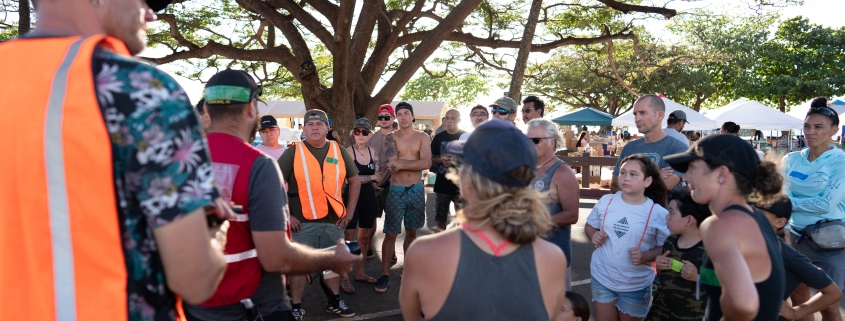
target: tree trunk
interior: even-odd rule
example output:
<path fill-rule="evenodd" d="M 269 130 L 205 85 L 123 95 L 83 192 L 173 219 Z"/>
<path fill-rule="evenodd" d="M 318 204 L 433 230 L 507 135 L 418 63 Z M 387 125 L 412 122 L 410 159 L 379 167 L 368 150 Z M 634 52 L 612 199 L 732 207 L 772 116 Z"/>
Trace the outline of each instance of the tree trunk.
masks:
<path fill-rule="evenodd" d="M 509 87 L 508 94 L 513 100 L 519 102 L 521 97 L 521 93 L 524 77 L 525 70 L 527 66 L 527 61 L 529 57 L 542 5 L 542 0 L 532 0 L 532 4 L 529 13 L 528 21 L 526 23 L 514 69 L 511 82 Z"/>
<path fill-rule="evenodd" d="M 785 112 L 786 104 L 786 98 L 783 96 L 782 95 L 779 99 L 779 109 L 781 112 Z"/>
<path fill-rule="evenodd" d="M 31 9 L 29 0 L 19 0 L 19 11 L 18 34 L 20 36 L 22 36 L 30 31 L 31 21 L 30 19 Z"/>

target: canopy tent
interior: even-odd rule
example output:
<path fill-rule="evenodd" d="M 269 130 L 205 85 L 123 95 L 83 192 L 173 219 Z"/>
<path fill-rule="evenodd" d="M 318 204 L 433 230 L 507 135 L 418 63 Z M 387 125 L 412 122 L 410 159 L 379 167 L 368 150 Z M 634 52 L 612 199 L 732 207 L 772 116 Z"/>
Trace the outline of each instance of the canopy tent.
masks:
<path fill-rule="evenodd" d="M 789 115 L 803 120 L 810 108 L 811 100 L 809 100 L 801 104 L 790 107 L 790 111 L 786 113 Z M 844 98 L 837 98 L 830 102 L 830 107 L 837 111 L 841 115 L 845 113 L 845 101 L 843 101 Z"/>
<path fill-rule="evenodd" d="M 665 105 L 665 115 L 660 128 L 666 128 L 668 115 L 675 110 L 681 110 L 686 114 L 688 123 L 684 126 L 684 131 L 693 130 L 710 130 L 718 127 L 717 123 L 713 120 L 690 108 L 666 98 L 661 97 Z M 636 127 L 633 111 L 633 109 L 613 119 L 611 124 L 614 126 L 623 126 Z"/>
<path fill-rule="evenodd" d="M 802 120 L 786 114 L 755 101 L 751 101 L 743 99 L 739 99 L 723 107 L 714 110 L 707 113 L 707 117 L 711 118 L 717 122 L 719 126 L 725 122 L 731 121 L 741 126 L 741 128 L 763 130 L 783 130 L 800 129 L 804 126 Z"/>
<path fill-rule="evenodd" d="M 571 112 L 551 120 L 554 122 L 561 125 L 594 126 L 610 126 L 614 117 L 615 116 L 590 108 L 584 108 Z"/>
<path fill-rule="evenodd" d="M 263 115 L 272 115 L 277 118 L 300 118 L 304 116 L 306 110 L 304 102 L 300 101 L 266 101 L 266 104 L 260 102 L 258 103 L 259 113 Z"/>
<path fill-rule="evenodd" d="M 413 107 L 414 116 L 417 121 L 413 124 L 431 125 L 436 128 L 440 126 L 441 119 L 445 114 L 447 110 L 446 107 L 446 102 L 442 101 L 404 101 Z M 394 101 L 390 103 L 394 107 L 402 101 Z"/>

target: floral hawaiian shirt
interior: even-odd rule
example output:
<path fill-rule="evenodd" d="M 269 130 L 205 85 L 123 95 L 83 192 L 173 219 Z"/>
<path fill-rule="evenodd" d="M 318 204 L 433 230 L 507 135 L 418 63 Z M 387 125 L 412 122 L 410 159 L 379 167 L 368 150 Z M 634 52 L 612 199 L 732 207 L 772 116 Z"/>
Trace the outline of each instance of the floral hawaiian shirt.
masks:
<path fill-rule="evenodd" d="M 200 133 L 199 125 L 187 95 L 174 79 L 151 66 L 105 50 L 96 50 L 92 62 L 97 94 L 104 120 L 111 138 L 114 167 L 115 187 L 127 274 L 128 312 L 129 320 L 174 320 L 175 296 L 166 286 L 163 266 L 152 233 L 153 229 L 177 220 L 188 213 L 208 204 L 219 195 L 214 184 L 206 142 Z"/>

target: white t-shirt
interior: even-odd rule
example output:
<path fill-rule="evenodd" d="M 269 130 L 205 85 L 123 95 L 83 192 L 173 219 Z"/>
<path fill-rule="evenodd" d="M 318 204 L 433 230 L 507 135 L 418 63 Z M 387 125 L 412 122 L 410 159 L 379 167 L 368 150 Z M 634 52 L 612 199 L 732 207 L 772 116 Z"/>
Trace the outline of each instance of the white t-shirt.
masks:
<path fill-rule="evenodd" d="M 679 140 L 688 146 L 689 146 L 689 141 L 687 137 L 683 134 L 672 128 L 664 128 L 663 130 L 666 135 L 673 137 Z"/>
<path fill-rule="evenodd" d="M 459 137 L 458 141 L 466 141 L 469 137 L 472 132 L 465 132 Z"/>
<path fill-rule="evenodd" d="M 286 146 L 282 145 L 281 144 L 279 148 L 275 149 L 270 148 L 262 144 L 259 144 L 259 145 L 255 147 L 268 155 L 272 157 L 277 161 L 287 148 Z"/>
<path fill-rule="evenodd" d="M 587 219 L 587 224 L 608 234 L 607 240 L 592 253 L 591 270 L 592 277 L 609 289 L 616 292 L 628 292 L 639 291 L 653 283 L 654 273 L 651 265 L 642 265 L 636 266 L 632 264 L 629 250 L 636 247 L 642 238 L 641 252 L 645 252 L 662 245 L 669 235 L 669 231 L 665 219 L 668 211 L 650 199 L 639 205 L 626 204 L 622 197 L 621 191 L 614 194 L 609 194 L 602 197 L 594 207 Z M 643 233 L 652 205 L 654 205 L 645 235 Z M 607 216 L 602 227 L 605 210 Z"/>

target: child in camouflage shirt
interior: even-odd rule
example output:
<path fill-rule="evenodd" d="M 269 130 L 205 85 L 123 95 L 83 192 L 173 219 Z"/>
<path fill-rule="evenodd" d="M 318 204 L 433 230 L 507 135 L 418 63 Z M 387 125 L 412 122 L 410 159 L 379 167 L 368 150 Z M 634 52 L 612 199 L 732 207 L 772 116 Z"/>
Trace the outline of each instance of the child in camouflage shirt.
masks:
<path fill-rule="evenodd" d="M 645 320 L 702 320 L 706 304 L 706 296 L 702 289 L 697 295 L 698 288 L 697 284 L 698 272 L 705 250 L 699 230 L 700 223 L 711 214 L 707 205 L 696 204 L 692 199 L 688 189 L 684 188 L 669 193 L 668 213 L 666 219 L 671 236 L 667 238 L 663 246 L 664 253 L 655 260 L 656 267 L 659 272 L 659 282 L 651 308 Z"/>

